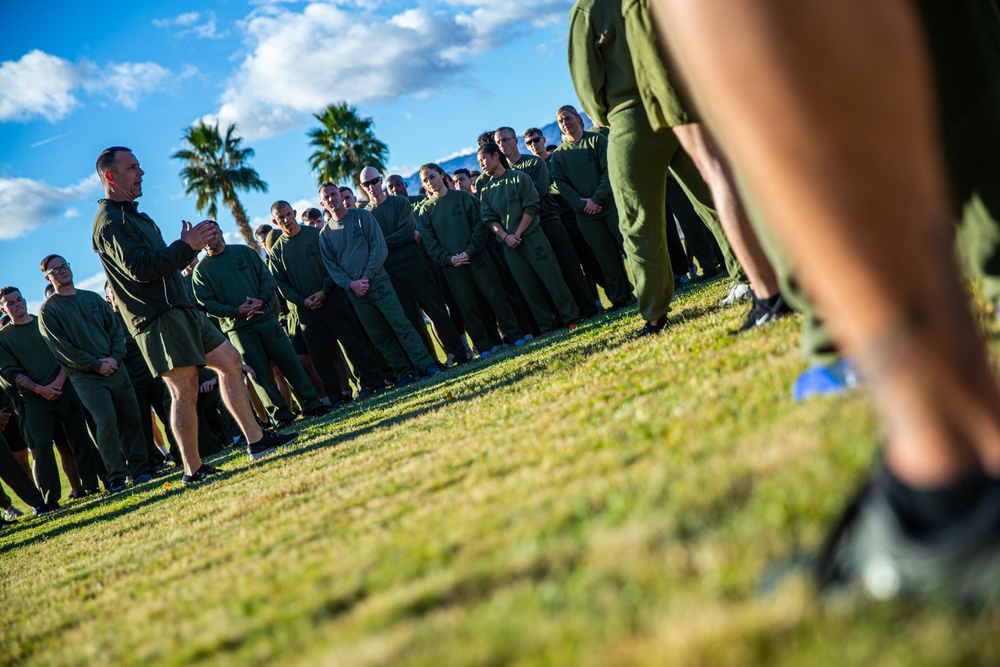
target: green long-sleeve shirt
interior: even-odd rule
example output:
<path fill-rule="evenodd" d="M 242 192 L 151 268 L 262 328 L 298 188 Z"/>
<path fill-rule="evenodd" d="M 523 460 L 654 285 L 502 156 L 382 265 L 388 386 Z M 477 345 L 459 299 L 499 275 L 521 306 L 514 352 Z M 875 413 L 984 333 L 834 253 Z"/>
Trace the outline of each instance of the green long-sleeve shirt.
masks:
<path fill-rule="evenodd" d="M 196 299 L 209 314 L 219 318 L 222 331 L 226 333 L 257 324 L 259 315 L 248 321 L 239 314 L 239 307 L 250 297 L 260 299 L 264 302 L 264 314 L 273 312 L 269 305 L 274 289 L 274 280 L 256 251 L 244 245 L 229 245 L 218 255 L 206 255 L 195 268 L 193 275 L 193 287 Z"/>
<path fill-rule="evenodd" d="M 43 339 L 37 317 L 32 317 L 31 322 L 23 324 L 11 324 L 0 329 L 0 374 L 11 386 L 16 387 L 16 379 L 18 375 L 23 374 L 39 385 L 48 385 L 59 375 L 60 365 L 56 358 Z M 21 397 L 34 393 L 18 386 Z"/>
<path fill-rule="evenodd" d="M 484 185 L 481 195 L 482 217 L 488 228 L 498 221 L 508 234 L 516 232 L 524 213 L 536 217 L 538 213 L 539 203 L 539 196 L 529 176 L 517 170 L 507 169 L 501 177 L 492 178 Z M 534 232 L 538 227 L 534 219 L 522 236 Z"/>
<path fill-rule="evenodd" d="M 422 207 L 418 221 L 418 225 L 426 251 L 434 263 L 443 267 L 451 267 L 451 257 L 466 252 L 472 261 L 482 253 L 489 239 L 490 231 L 483 222 L 480 203 L 471 195 L 463 191 L 449 190 L 443 197 L 430 197 Z"/>
<path fill-rule="evenodd" d="M 71 377 L 99 372 L 102 358 L 114 357 L 120 364 L 125 358 L 125 340 L 119 320 L 104 297 L 94 292 L 78 289 L 74 295 L 53 294 L 41 307 L 38 318 L 40 330 L 46 344 Z"/>
<path fill-rule="evenodd" d="M 160 314 L 173 307 L 194 307 L 194 302 L 185 286 L 180 272 L 198 253 L 181 239 L 166 245 L 157 225 L 144 213 L 138 212 L 136 202 L 121 202 L 104 199 L 99 201 L 99 210 L 95 217 L 92 240 L 94 249 L 98 254 L 124 319 L 134 335 Z"/>
<path fill-rule="evenodd" d="M 384 237 L 388 252 L 384 265 L 387 272 L 392 273 L 400 269 L 424 262 L 422 253 L 414 237 L 416 226 L 413 204 L 407 197 L 389 195 L 381 204 L 369 203 L 367 209 L 376 219 Z M 423 206 L 423 199 L 419 204 Z"/>
<path fill-rule="evenodd" d="M 605 209 L 602 213 L 607 213 L 614 203 L 610 182 L 607 160 L 607 139 L 602 135 L 592 132 L 585 132 L 580 140 L 575 142 L 564 140 L 550 157 L 551 175 L 560 193 L 575 211 L 582 213 L 585 206 L 580 198 L 588 198 Z"/>
<path fill-rule="evenodd" d="M 640 106 L 641 100 L 627 40 L 622 12 L 622 0 L 578 0 L 570 12 L 570 32 L 568 48 L 569 69 L 579 99 L 588 115 L 605 127 L 610 125 L 609 116 L 622 109 Z"/>
<path fill-rule="evenodd" d="M 363 277 L 374 279 L 385 274 L 384 263 L 388 252 L 380 227 L 375 217 L 368 210 L 350 209 L 344 219 L 339 221 L 332 218 L 320 232 L 320 249 L 323 262 L 329 275 L 333 282 L 346 290 L 350 288 L 350 283 Z"/>
<path fill-rule="evenodd" d="M 559 212 L 557 204 L 550 192 L 552 183 L 547 163 L 536 156 L 522 153 L 517 162 L 511 165 L 511 169 L 522 171 L 530 177 L 535 188 L 539 195 L 540 200 L 538 217 L 540 224 L 544 225 L 559 221 Z"/>
<path fill-rule="evenodd" d="M 337 288 L 325 269 L 320 250 L 320 230 L 312 227 L 300 226 L 298 234 L 292 237 L 281 235 L 272 246 L 269 255 L 268 265 L 278 289 L 285 300 L 297 307 L 303 307 L 305 298 L 320 291 L 330 294 Z"/>

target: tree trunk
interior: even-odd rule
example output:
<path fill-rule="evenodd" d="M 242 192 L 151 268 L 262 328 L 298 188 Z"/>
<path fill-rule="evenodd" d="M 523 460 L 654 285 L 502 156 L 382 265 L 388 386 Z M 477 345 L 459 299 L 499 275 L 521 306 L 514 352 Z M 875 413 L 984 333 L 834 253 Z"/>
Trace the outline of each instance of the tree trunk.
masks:
<path fill-rule="evenodd" d="M 231 199 L 230 203 L 232 214 L 243 237 L 247 245 L 259 253 L 260 251 L 260 246 L 255 237 L 247 219 L 246 213 L 241 203 L 235 195 Z"/>

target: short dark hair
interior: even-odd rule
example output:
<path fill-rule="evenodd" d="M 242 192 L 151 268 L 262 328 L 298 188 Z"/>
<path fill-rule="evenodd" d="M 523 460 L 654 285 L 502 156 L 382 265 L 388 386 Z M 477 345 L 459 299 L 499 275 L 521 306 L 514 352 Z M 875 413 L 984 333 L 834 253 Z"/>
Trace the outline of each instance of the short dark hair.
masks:
<path fill-rule="evenodd" d="M 260 225 L 256 228 L 254 232 L 254 236 L 258 238 L 266 238 L 267 234 L 275 228 L 273 226 L 265 223 Z"/>
<path fill-rule="evenodd" d="M 536 127 L 532 127 L 524 131 L 523 136 L 526 139 L 536 135 L 545 136 L 542 130 Z"/>
<path fill-rule="evenodd" d="M 510 132 L 516 140 L 517 136 L 516 131 L 512 128 L 507 126 L 503 126 L 496 129 L 494 134 L 499 133 Z"/>
<path fill-rule="evenodd" d="M 338 189 L 339 192 L 339 187 L 335 184 L 329 181 L 325 181 L 319 185 L 318 191 L 321 191 L 328 187 L 333 187 Z"/>
<path fill-rule="evenodd" d="M 317 220 L 323 218 L 323 214 L 321 210 L 314 207 L 312 207 L 305 210 L 302 215 L 309 220 Z"/>
<path fill-rule="evenodd" d="M 0 287 L 0 297 L 5 296 L 14 292 L 16 292 L 21 296 L 21 292 L 19 288 L 12 286 L 6 286 L 4 287 Z"/>
<path fill-rule="evenodd" d="M 44 273 L 48 270 L 48 265 L 53 259 L 58 258 L 65 260 L 61 255 L 55 254 L 50 254 L 43 258 L 40 263 L 40 270 Z"/>
<path fill-rule="evenodd" d="M 96 163 L 96 168 L 102 182 L 105 182 L 105 172 L 111 168 L 115 161 L 116 157 L 119 152 L 132 152 L 131 149 L 123 146 L 113 146 L 103 150 L 98 157 Z"/>
<path fill-rule="evenodd" d="M 277 200 L 270 206 L 270 211 L 273 215 L 275 211 L 279 208 L 283 206 L 288 206 L 290 209 L 291 207 L 288 201 L 282 200 Z"/>
<path fill-rule="evenodd" d="M 480 134 L 477 139 L 477 145 L 481 147 L 482 146 L 487 143 L 494 143 L 494 133 L 491 131 L 487 131 Z"/>
<path fill-rule="evenodd" d="M 354 192 L 353 189 L 348 186 L 339 186 L 338 189 L 342 194 L 345 191 L 349 191 L 353 196 Z"/>
<path fill-rule="evenodd" d="M 469 169 L 463 168 L 458 168 L 453 171 L 453 175 L 463 174 L 471 179 L 473 177 Z"/>
<path fill-rule="evenodd" d="M 48 283 L 45 288 L 44 293 L 46 299 L 52 296 L 55 292 L 55 287 L 50 283 Z"/>

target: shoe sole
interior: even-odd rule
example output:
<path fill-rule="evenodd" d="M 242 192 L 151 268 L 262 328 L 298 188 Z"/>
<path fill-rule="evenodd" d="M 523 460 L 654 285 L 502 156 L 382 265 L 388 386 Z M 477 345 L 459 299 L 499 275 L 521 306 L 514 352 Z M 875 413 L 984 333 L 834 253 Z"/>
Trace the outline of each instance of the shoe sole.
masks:
<path fill-rule="evenodd" d="M 252 453 L 248 452 L 248 454 L 250 461 L 255 461 L 276 452 L 278 448 L 276 445 L 260 452 Z"/>

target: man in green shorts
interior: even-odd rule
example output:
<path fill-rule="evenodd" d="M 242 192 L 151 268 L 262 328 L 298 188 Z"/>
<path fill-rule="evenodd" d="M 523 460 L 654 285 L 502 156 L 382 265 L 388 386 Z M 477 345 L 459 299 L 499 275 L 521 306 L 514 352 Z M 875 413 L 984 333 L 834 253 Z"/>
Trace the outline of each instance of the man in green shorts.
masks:
<path fill-rule="evenodd" d="M 415 381 L 421 372 L 431 377 L 442 372 L 427 351 L 419 335 L 405 315 L 383 264 L 388 252 L 378 221 L 368 210 L 345 208 L 337 186 L 324 182 L 319 191 L 321 204 L 333 215 L 320 235 L 320 252 L 328 273 L 333 282 L 345 290 L 363 326 L 396 375 L 396 386 L 400 387 Z"/>
<path fill-rule="evenodd" d="M 53 285 L 55 292 L 42 306 L 39 313 L 39 326 L 46 343 L 67 373 L 72 384 L 94 421 L 96 442 L 107 472 L 108 492 L 115 493 L 124 490 L 127 476 L 137 485 L 149 481 L 152 476 L 145 445 L 137 400 L 130 377 L 124 365 L 125 341 L 119 320 L 104 298 L 96 293 L 75 288 L 71 266 L 60 255 L 49 255 L 41 261 L 41 268 L 47 281 Z"/>
<path fill-rule="evenodd" d="M 61 494 L 60 478 L 53 450 L 54 430 L 57 423 L 63 427 L 72 452 L 85 494 L 98 492 L 98 475 L 101 470 L 95 457 L 95 446 L 87 429 L 83 406 L 66 373 L 44 342 L 37 318 L 28 314 L 26 304 L 17 287 L 0 287 L 0 307 L 11 319 L 11 324 L 0 329 L 0 372 L 7 383 L 18 388 L 23 410 L 23 426 L 34 461 L 34 470 L 46 504 L 57 507 Z"/>
<path fill-rule="evenodd" d="M 207 254 L 195 268 L 193 279 L 195 297 L 208 313 L 218 318 L 224 332 L 241 355 L 244 363 L 255 370 L 254 382 L 263 392 L 264 405 L 271 420 L 284 428 L 292 423 L 294 416 L 285 403 L 271 373 L 270 362 L 274 364 L 287 380 L 301 406 L 305 417 L 320 417 L 328 412 L 299 361 L 291 342 L 270 305 L 274 290 L 274 280 L 258 254 L 246 245 L 228 246 L 221 234 L 207 247 Z"/>
<path fill-rule="evenodd" d="M 148 215 L 139 212 L 135 200 L 142 195 L 142 169 L 131 150 L 123 147 L 111 147 L 102 152 L 97 161 L 97 168 L 107 198 L 100 200 L 93 231 L 93 246 L 99 255 L 123 317 L 153 374 L 164 378 L 172 398 L 171 425 L 180 448 L 184 466 L 183 484 L 198 483 L 218 470 L 202 462 L 198 450 L 197 419 L 198 366 L 208 366 L 218 372 L 221 392 L 225 403 L 247 438 L 249 457 L 254 460 L 296 440 L 298 434 L 278 434 L 262 431 L 253 414 L 243 379 L 242 363 L 236 350 L 196 307 L 180 271 L 196 257 L 199 250 L 212 243 L 222 233 L 211 220 L 194 225 L 183 220 L 180 238 L 169 245 L 164 242 L 160 230 Z"/>

